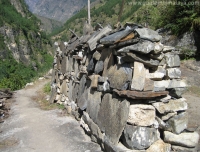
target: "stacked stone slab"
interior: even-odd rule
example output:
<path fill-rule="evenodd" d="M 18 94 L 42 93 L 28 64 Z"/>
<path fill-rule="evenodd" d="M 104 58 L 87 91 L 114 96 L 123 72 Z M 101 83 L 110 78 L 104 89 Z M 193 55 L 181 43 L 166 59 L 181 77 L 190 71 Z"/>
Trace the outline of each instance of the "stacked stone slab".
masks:
<path fill-rule="evenodd" d="M 130 150 L 134 151 L 161 152 L 167 152 L 172 150 L 179 151 L 194 151 L 199 139 L 199 135 L 194 131 L 187 129 L 188 120 L 187 105 L 186 100 L 181 96 L 187 85 L 185 80 L 181 79 L 180 60 L 177 50 L 173 47 L 163 45 L 160 41 L 162 37 L 155 31 L 133 24 L 128 23 L 122 28 L 113 30 L 110 26 L 103 27 L 99 26 L 95 32 L 79 37 L 74 33 L 68 43 L 60 43 L 57 47 L 53 65 L 54 69 L 52 81 L 52 92 L 50 100 L 51 103 L 57 103 L 65 105 L 69 113 L 73 114 L 80 119 L 81 124 L 90 135 L 92 140 L 100 144 L 105 151 L 126 151 Z"/>

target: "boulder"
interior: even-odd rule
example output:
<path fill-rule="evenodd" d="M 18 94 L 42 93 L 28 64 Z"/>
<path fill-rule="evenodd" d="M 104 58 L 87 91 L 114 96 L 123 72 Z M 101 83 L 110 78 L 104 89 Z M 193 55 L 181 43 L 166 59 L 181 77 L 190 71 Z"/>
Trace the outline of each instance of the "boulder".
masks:
<path fill-rule="evenodd" d="M 153 124 L 155 120 L 156 113 L 155 112 L 155 108 L 153 106 L 149 105 L 136 104 L 134 105 L 130 105 L 129 116 L 128 120 L 126 121 L 130 124 L 140 126 L 149 126 Z"/>
<path fill-rule="evenodd" d="M 167 121 L 168 126 L 169 126 L 171 131 L 176 134 L 180 134 L 183 130 L 187 128 L 188 122 L 188 114 L 185 112 L 183 112 L 179 114 L 174 116 Z"/>
<path fill-rule="evenodd" d="M 198 144 L 199 138 L 199 134 L 197 132 L 189 133 L 182 133 L 178 135 L 172 133 L 168 131 L 164 131 L 164 141 L 171 144 L 175 145 L 180 146 L 191 148 L 193 148 Z"/>
<path fill-rule="evenodd" d="M 143 64 L 138 62 L 134 62 L 134 69 L 132 82 L 131 86 L 131 90 L 133 90 L 142 91 L 144 89 L 146 74 L 146 70 Z"/>
<path fill-rule="evenodd" d="M 117 65 L 113 66 L 109 69 L 108 70 L 107 74 L 108 80 L 110 83 L 110 87 L 113 88 L 120 90 L 125 90 L 129 87 L 128 86 L 132 79 L 132 67 L 131 69 L 130 64 L 125 64 L 121 65 Z"/>
<path fill-rule="evenodd" d="M 158 112 L 162 114 L 167 113 L 175 112 L 180 111 L 187 110 L 188 106 L 187 107 L 186 99 L 182 98 L 175 100 L 171 100 L 167 103 L 165 103 L 159 102 L 151 104 L 158 110 Z"/>
<path fill-rule="evenodd" d="M 155 142 L 160 139 L 160 135 L 157 129 L 153 128 L 144 127 L 136 126 L 129 125 L 127 124 L 124 130 L 123 139 L 123 144 L 127 147 L 131 149 L 142 150 L 143 150 L 149 147 Z"/>
<path fill-rule="evenodd" d="M 162 140 L 158 140 L 150 146 L 146 151 L 147 152 L 171 152 L 171 145 L 163 142 Z"/>
<path fill-rule="evenodd" d="M 124 100 L 122 101 L 116 98 L 112 98 L 112 95 L 108 93 L 106 94 L 105 94 L 102 100 L 102 104 L 101 102 L 99 113 L 98 111 L 97 123 L 101 131 L 105 132 L 106 135 L 113 144 L 115 144 L 119 142 L 119 139 L 123 131 L 127 121 L 129 112 L 129 107 L 130 103 L 128 101 Z"/>

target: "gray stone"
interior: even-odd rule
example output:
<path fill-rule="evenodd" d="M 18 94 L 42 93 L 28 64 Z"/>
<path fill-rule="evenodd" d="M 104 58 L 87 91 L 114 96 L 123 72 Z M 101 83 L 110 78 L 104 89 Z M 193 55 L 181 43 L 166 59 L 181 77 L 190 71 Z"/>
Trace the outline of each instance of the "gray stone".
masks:
<path fill-rule="evenodd" d="M 188 122 L 188 114 L 185 112 L 183 112 L 179 114 L 174 116 L 167 121 L 167 123 L 170 127 L 172 132 L 176 134 L 180 134 L 181 132 L 187 128 Z"/>
<path fill-rule="evenodd" d="M 150 91 L 154 90 L 154 81 L 148 78 L 145 78 L 144 90 L 142 91 Z"/>
<path fill-rule="evenodd" d="M 167 53 L 166 52 L 165 57 L 167 65 L 167 66 L 172 68 L 173 67 L 179 67 L 180 65 L 180 59 L 179 55 L 172 53 Z"/>
<path fill-rule="evenodd" d="M 69 91 L 69 86 L 68 88 L 67 81 L 65 80 L 63 80 L 63 82 L 61 86 L 61 93 L 62 93 L 66 96 L 68 96 L 67 92 Z"/>
<path fill-rule="evenodd" d="M 83 112 L 83 113 L 82 119 L 84 120 L 84 121 L 88 126 L 90 130 L 92 135 L 97 139 L 97 143 L 101 144 L 104 140 L 104 136 L 101 132 L 101 131 L 98 126 L 98 125 L 94 123 L 92 119 L 91 120 L 88 114 L 89 113 Z"/>
<path fill-rule="evenodd" d="M 183 93 L 186 91 L 186 88 L 174 88 L 170 90 L 169 94 L 174 97 L 179 98 L 181 98 Z"/>
<path fill-rule="evenodd" d="M 103 83 L 108 80 L 108 77 L 104 77 L 100 76 L 98 78 L 98 82 L 101 83 Z"/>
<path fill-rule="evenodd" d="M 103 71 L 104 67 L 104 62 L 102 61 L 98 61 L 95 66 L 95 68 L 94 72 L 97 74 L 98 74 Z"/>
<path fill-rule="evenodd" d="M 93 72 L 95 67 L 94 59 L 92 58 L 89 63 L 87 67 L 87 71 L 89 72 Z"/>
<path fill-rule="evenodd" d="M 174 116 L 177 115 L 177 112 L 171 112 L 173 113 L 168 113 L 164 115 L 161 116 L 161 118 L 164 122 L 165 121 Z"/>
<path fill-rule="evenodd" d="M 164 52 L 174 51 L 175 49 L 175 47 L 171 46 L 164 46 L 163 51 Z"/>
<path fill-rule="evenodd" d="M 130 103 L 129 102 L 125 100 L 121 101 L 118 99 L 114 98 L 113 99 L 111 94 L 107 93 L 108 94 L 105 94 L 102 100 L 102 101 L 98 115 L 98 119 L 97 123 L 101 131 L 105 132 L 105 134 L 110 140 L 113 144 L 115 144 L 119 142 L 119 139 L 123 131 L 127 121 L 129 112 L 129 107 Z"/>
<path fill-rule="evenodd" d="M 152 41 L 156 41 L 156 42 L 161 40 L 162 38 L 161 34 L 160 36 L 157 31 L 154 31 L 150 29 L 146 28 L 138 28 L 134 30 L 140 35 L 140 38 L 145 39 L 151 40 Z"/>
<path fill-rule="evenodd" d="M 61 66 L 61 73 L 64 74 L 66 73 L 67 69 L 66 70 L 67 66 L 66 68 L 67 64 L 67 57 L 65 55 L 62 59 Z"/>
<path fill-rule="evenodd" d="M 75 101 L 76 101 L 78 96 L 79 85 L 80 84 L 76 83 L 75 82 L 72 94 L 72 100 Z"/>
<path fill-rule="evenodd" d="M 54 101 L 56 97 L 57 94 L 56 87 L 53 87 L 51 90 L 51 95 L 49 101 L 50 103 L 54 103 Z"/>
<path fill-rule="evenodd" d="M 144 89 L 145 81 L 146 74 L 146 70 L 143 64 L 138 62 L 134 62 L 134 70 L 132 82 L 131 86 L 131 90 L 135 90 L 142 91 Z"/>
<path fill-rule="evenodd" d="M 194 148 L 189 148 L 180 146 L 172 145 L 172 150 L 178 152 L 198 152 L 197 148 L 196 147 Z"/>
<path fill-rule="evenodd" d="M 85 87 L 84 91 L 80 96 L 77 101 L 78 106 L 81 110 L 85 110 L 87 108 L 88 102 L 88 96 L 89 88 L 86 89 Z"/>
<path fill-rule="evenodd" d="M 154 43 L 153 43 L 149 41 L 141 41 L 135 44 L 124 47 L 118 50 L 117 52 L 129 52 L 133 51 L 134 52 L 138 52 L 143 54 L 147 54 L 153 51 L 155 46 Z"/>
<path fill-rule="evenodd" d="M 113 88 L 120 90 L 125 90 L 129 87 L 128 86 L 132 79 L 132 70 L 129 64 L 124 64 L 122 65 L 116 65 L 109 68 L 107 74 L 108 80 L 110 83 L 110 87 Z"/>
<path fill-rule="evenodd" d="M 130 124 L 140 126 L 149 126 L 153 124 L 154 123 L 156 114 L 155 113 L 155 108 L 153 106 L 149 105 L 135 104 L 137 105 L 130 105 L 129 116 L 128 120 L 126 121 Z"/>
<path fill-rule="evenodd" d="M 149 70 L 146 70 L 146 78 L 148 78 L 154 80 L 162 80 L 165 75 L 166 75 L 166 71 L 162 66 L 158 66 L 157 70 L 155 72 L 151 73 L 149 73 Z"/>
<path fill-rule="evenodd" d="M 110 83 L 109 85 L 108 81 L 106 81 L 101 85 L 99 84 L 97 88 L 98 91 L 102 92 L 105 91 L 103 92 L 108 91 L 110 90 Z"/>
<path fill-rule="evenodd" d="M 187 110 L 187 106 L 188 108 L 186 101 L 185 103 L 186 99 L 182 98 L 180 99 L 175 100 L 171 100 L 167 103 L 165 103 L 159 102 L 151 104 L 160 112 L 158 113 L 162 113 L 161 114 L 175 112 L 180 111 Z"/>
<path fill-rule="evenodd" d="M 125 37 L 133 31 L 134 30 L 129 27 L 128 26 L 125 30 L 119 31 L 105 37 L 101 39 L 100 38 L 100 43 L 105 44 L 114 44 L 114 43 L 119 41 L 121 39 Z"/>
<path fill-rule="evenodd" d="M 178 135 L 172 133 L 168 131 L 164 131 L 164 141 L 171 144 L 175 145 L 180 146 L 191 148 L 194 148 L 198 143 L 199 138 L 199 134 L 197 132 L 191 133 L 182 133 Z"/>
<path fill-rule="evenodd" d="M 107 34 L 108 33 L 112 30 L 111 26 L 107 26 L 105 27 L 100 31 L 99 31 L 94 34 L 93 35 L 88 41 L 89 42 L 87 42 L 89 46 L 91 51 L 92 51 L 96 48 L 97 44 L 97 42 L 102 36 Z"/>
<path fill-rule="evenodd" d="M 171 152 L 171 145 L 163 142 L 162 140 L 158 140 L 150 146 L 146 151 L 147 152 Z"/>
<path fill-rule="evenodd" d="M 70 80 L 69 85 L 69 90 L 67 94 L 68 97 L 70 101 L 74 100 L 72 99 L 73 89 L 75 85 L 76 84 L 72 81 L 74 80 Z"/>
<path fill-rule="evenodd" d="M 150 59 L 149 57 L 133 53 L 122 53 L 123 57 L 122 56 L 122 60 L 126 62 L 131 62 L 132 64 L 135 60 L 136 61 L 140 62 L 149 67 L 157 67 L 159 65 L 159 61 L 157 60 Z"/>
<path fill-rule="evenodd" d="M 154 54 L 158 54 L 161 53 L 164 47 L 163 44 L 162 45 L 159 41 L 158 43 L 155 43 L 154 52 Z"/>
<path fill-rule="evenodd" d="M 187 87 L 186 81 L 184 80 L 178 80 L 175 79 L 171 80 L 166 80 L 158 81 L 154 81 L 154 87 L 157 88 L 163 88 L 163 87 L 168 89 L 181 88 Z"/>
<path fill-rule="evenodd" d="M 164 53 L 160 53 L 162 54 L 150 54 L 150 56 L 153 60 L 154 59 L 161 61 L 164 57 L 165 56 Z"/>
<path fill-rule="evenodd" d="M 102 93 L 101 92 L 97 92 L 95 91 L 94 93 L 90 93 L 89 91 L 88 96 L 88 100 L 87 107 L 86 111 L 94 122 L 97 123 L 97 118 L 100 107 L 101 101 L 101 97 Z"/>
<path fill-rule="evenodd" d="M 83 93 L 85 89 L 86 81 L 86 75 L 83 75 L 80 81 L 78 93 L 78 98 L 80 98 L 80 97 Z"/>
<path fill-rule="evenodd" d="M 149 147 L 160 138 L 160 135 L 157 129 L 153 128 L 143 127 L 138 126 L 126 125 L 124 132 L 124 135 L 123 144 L 127 147 L 131 149 L 136 149 L 141 150 L 145 149 Z"/>
<path fill-rule="evenodd" d="M 170 79 L 179 78 L 181 77 L 181 70 L 178 68 L 171 68 L 167 69 L 167 75 Z"/>

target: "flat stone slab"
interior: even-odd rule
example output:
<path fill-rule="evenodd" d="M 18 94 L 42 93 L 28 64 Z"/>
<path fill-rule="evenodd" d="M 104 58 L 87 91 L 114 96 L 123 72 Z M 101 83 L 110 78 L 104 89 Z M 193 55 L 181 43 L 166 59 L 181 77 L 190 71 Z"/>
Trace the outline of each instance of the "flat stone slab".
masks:
<path fill-rule="evenodd" d="M 130 105 L 129 116 L 129 117 L 127 121 L 130 124 L 140 126 L 148 126 L 152 125 L 155 121 L 155 116 L 156 116 L 155 112 L 155 108 L 153 106 L 149 105 L 135 104 L 137 105 Z"/>
<path fill-rule="evenodd" d="M 193 148 L 198 144 L 199 138 L 199 134 L 197 132 L 189 133 L 182 133 L 178 135 L 172 133 L 168 131 L 164 131 L 164 141 L 171 144 L 175 145 L 180 146 L 191 148 Z"/>
<path fill-rule="evenodd" d="M 149 91 L 143 92 L 137 91 L 133 91 L 127 90 L 119 91 L 115 89 L 113 91 L 119 95 L 119 96 L 126 97 L 134 99 L 149 99 L 161 96 L 165 96 L 170 92 L 166 91 L 155 92 Z"/>
<path fill-rule="evenodd" d="M 97 119 L 98 119 L 97 123 L 102 132 L 105 132 L 106 135 L 113 144 L 115 144 L 119 142 L 119 139 L 123 131 L 127 121 L 129 112 L 129 107 L 130 103 L 128 101 L 124 100 L 122 101 L 116 98 L 112 98 L 112 95 L 108 93 L 106 94 L 105 94 L 102 100 L 102 102 L 100 106 L 100 108 Z"/>
<path fill-rule="evenodd" d="M 158 112 L 162 114 L 167 113 L 175 112 L 180 111 L 187 110 L 188 106 L 186 102 L 186 99 L 184 98 L 179 98 L 181 99 L 173 100 L 169 100 L 169 102 L 167 103 L 165 103 L 159 102 L 151 104 L 158 110 Z"/>

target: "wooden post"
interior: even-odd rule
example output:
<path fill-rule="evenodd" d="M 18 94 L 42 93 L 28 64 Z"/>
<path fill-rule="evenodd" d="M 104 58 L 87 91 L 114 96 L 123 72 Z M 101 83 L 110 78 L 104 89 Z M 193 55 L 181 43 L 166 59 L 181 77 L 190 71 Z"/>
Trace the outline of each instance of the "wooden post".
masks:
<path fill-rule="evenodd" d="M 88 24 L 91 25 L 90 10 L 90 0 L 88 0 Z"/>

